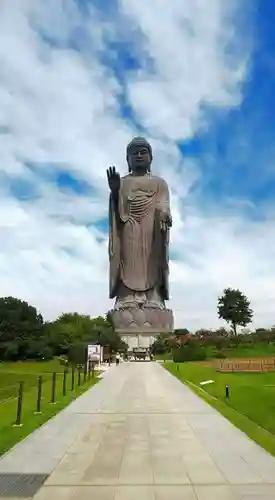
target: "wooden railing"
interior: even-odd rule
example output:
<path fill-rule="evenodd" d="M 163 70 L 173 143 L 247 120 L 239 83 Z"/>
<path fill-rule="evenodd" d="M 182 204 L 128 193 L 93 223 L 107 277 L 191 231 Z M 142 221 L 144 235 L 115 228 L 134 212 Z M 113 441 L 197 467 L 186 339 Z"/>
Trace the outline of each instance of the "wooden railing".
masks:
<path fill-rule="evenodd" d="M 216 371 L 227 372 L 264 372 L 275 371 L 275 357 L 268 357 L 270 358 L 248 359 L 231 359 L 215 360 L 214 364 Z"/>

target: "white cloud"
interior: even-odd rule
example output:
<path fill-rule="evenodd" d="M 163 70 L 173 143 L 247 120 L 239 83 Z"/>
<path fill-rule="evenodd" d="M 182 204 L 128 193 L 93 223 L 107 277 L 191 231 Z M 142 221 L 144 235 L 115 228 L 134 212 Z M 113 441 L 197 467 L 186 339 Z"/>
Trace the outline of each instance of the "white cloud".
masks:
<path fill-rule="evenodd" d="M 123 10 L 142 32 L 144 48 L 153 62 L 154 71 L 150 75 L 143 69 L 129 81 L 128 88 L 130 101 L 138 116 L 149 129 L 161 136 L 166 136 L 174 140 L 191 138 L 201 125 L 203 116 L 201 106 L 205 104 L 224 107 L 230 107 L 239 103 L 241 95 L 239 85 L 245 74 L 245 58 L 240 44 L 236 49 L 233 60 L 226 57 L 224 47 L 239 35 L 227 19 L 236 9 L 236 2 L 225 3 L 220 1 L 194 0 L 167 2 L 160 0 L 150 3 L 145 0 L 138 2 L 134 0 L 120 0 Z"/>
<path fill-rule="evenodd" d="M 154 9 L 147 0 L 120 0 L 118 12 L 110 19 L 92 9 L 83 18 L 72 0 L 1 1 L 0 11 L 0 129 L 5 132 L 0 138 L 1 171 L 6 180 L 1 187 L 0 212 L 1 249 L 0 254 L 0 294 L 19 296 L 36 305 L 48 319 L 63 311 L 76 310 L 96 315 L 105 313 L 111 305 L 108 296 L 107 234 L 97 224 L 107 216 L 108 195 L 105 170 L 111 164 L 116 164 L 121 172 L 126 172 L 125 148 L 128 141 L 136 132 L 135 124 L 121 116 L 119 99 L 123 93 L 154 147 L 154 171 L 161 173 L 169 182 L 173 209 L 172 254 L 178 258 L 171 262 L 171 306 L 175 311 L 176 325 L 194 328 L 217 325 L 216 310 L 216 297 L 225 286 L 239 286 L 251 299 L 256 312 L 258 324 L 271 324 L 273 320 L 274 244 L 275 234 L 271 220 L 257 224 L 245 219 L 240 208 L 238 218 L 221 211 L 215 216 L 199 205 L 189 189 L 201 179 L 200 162 L 183 159 L 175 141 L 191 138 L 203 127 L 209 127 L 205 106 L 229 109 L 241 102 L 241 84 L 245 78 L 249 47 L 242 38 L 235 20 L 244 11 L 235 1 L 227 3 L 218 0 L 154 1 Z M 142 62 L 141 69 L 124 74 L 125 87 L 113 70 L 104 66 L 101 57 L 104 53 L 106 41 L 118 41 L 122 36 Z M 91 198 L 64 192 L 43 177 L 50 165 L 62 171 L 67 171 L 91 184 L 93 188 Z M 21 201 L 12 196 L 7 179 L 27 179 L 37 193 L 37 197 Z M 77 33 L 84 37 L 83 49 L 77 51 L 69 48 L 68 43 Z M 228 44 L 233 43 L 230 57 L 225 55 Z M 28 168 L 30 163 L 35 164 L 35 169 Z"/>

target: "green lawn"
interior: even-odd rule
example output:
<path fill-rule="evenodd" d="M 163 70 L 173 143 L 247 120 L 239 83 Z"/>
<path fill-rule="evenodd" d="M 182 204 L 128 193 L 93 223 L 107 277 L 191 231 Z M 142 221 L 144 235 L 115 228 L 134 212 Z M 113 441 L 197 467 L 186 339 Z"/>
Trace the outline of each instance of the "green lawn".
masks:
<path fill-rule="evenodd" d="M 228 358 L 244 358 L 275 357 L 275 345 L 271 344 L 261 343 L 262 344 L 246 345 L 240 345 L 236 347 L 229 348 L 222 351 L 224 356 Z M 211 359 L 216 358 L 218 351 L 214 346 L 207 346 L 206 349 L 206 358 Z M 166 361 L 172 359 L 172 353 L 156 354 L 154 359 L 164 360 Z"/>
<path fill-rule="evenodd" d="M 55 359 L 48 361 L 34 362 L 36 361 L 24 361 L 0 363 L 0 378 L 2 373 L 7 373 L 5 372 L 14 373 L 37 373 L 35 374 L 51 373 L 55 371 L 60 373 L 63 372 L 64 367 L 60 363 L 57 357 Z"/>
<path fill-rule="evenodd" d="M 246 345 L 242 345 L 224 350 L 224 355 L 229 358 L 236 358 L 240 357 L 241 358 L 270 357 L 275 356 L 275 346 L 272 344 L 268 344 L 260 343 L 262 344 Z M 217 352 L 217 349 L 209 347 L 207 350 L 208 352 L 208 357 L 210 358 L 214 357 L 213 354 L 215 355 L 215 352 Z"/>
<path fill-rule="evenodd" d="M 154 355 L 155 360 L 163 360 L 165 361 L 172 360 L 172 354 L 168 353 L 164 353 L 162 354 L 158 354 Z"/>
<path fill-rule="evenodd" d="M 219 411 L 234 424 L 271 453 L 275 456 L 275 373 L 224 373 L 216 372 L 214 368 L 201 365 L 197 363 L 183 363 L 177 365 L 173 363 L 166 363 L 165 367 L 182 381 L 186 383 L 199 395 Z M 230 399 L 226 402 L 225 393 L 225 386 L 227 383 L 230 388 Z M 214 380 L 214 383 L 201 387 L 199 383 L 206 380 Z"/>
<path fill-rule="evenodd" d="M 0 363 L 0 402 L 9 398 L 16 397 L 18 390 L 18 386 L 21 381 L 24 381 L 25 390 L 37 386 L 37 379 L 38 375 L 42 375 L 45 381 L 50 379 L 54 371 L 60 374 L 64 372 L 64 367 L 60 363 L 58 359 L 46 362 L 28 362 L 6 363 Z"/>
<path fill-rule="evenodd" d="M 53 361 L 49 362 L 44 362 L 0 363 L 0 456 L 16 443 L 24 438 L 64 408 L 74 399 L 96 383 L 97 378 L 92 378 L 84 383 L 83 373 L 81 376 L 81 385 L 78 387 L 78 376 L 76 372 L 75 377 L 75 383 L 73 392 L 71 389 L 71 374 L 69 373 L 67 377 L 67 387 L 66 396 L 63 396 L 63 375 L 64 367 L 60 365 L 58 361 Z M 24 382 L 24 390 L 22 410 L 22 427 L 14 427 L 17 410 L 17 398 L 19 383 Z M 35 415 L 37 398 L 37 382 L 39 374 L 43 376 L 43 382 L 41 408 L 41 414 Z M 56 385 L 56 402 L 51 404 L 52 371 L 57 372 Z"/>

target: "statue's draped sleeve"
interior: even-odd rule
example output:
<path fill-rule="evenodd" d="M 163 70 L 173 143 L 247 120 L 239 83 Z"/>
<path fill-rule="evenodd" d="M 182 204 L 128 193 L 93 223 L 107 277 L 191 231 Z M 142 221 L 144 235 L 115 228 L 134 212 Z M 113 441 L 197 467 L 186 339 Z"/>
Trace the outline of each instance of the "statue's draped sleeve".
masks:
<path fill-rule="evenodd" d="M 119 215 L 119 208 L 114 199 L 112 194 L 110 194 L 109 201 L 109 263 L 110 267 L 109 274 L 109 298 L 115 298 L 119 279 L 120 263 L 121 242 L 120 235 L 121 227 L 121 223 Z"/>
<path fill-rule="evenodd" d="M 160 231 L 160 212 L 165 212 L 171 217 L 171 213 L 169 191 L 166 181 L 161 178 L 158 185 L 157 196 L 156 210 L 155 225 L 155 242 L 160 251 L 159 260 L 160 267 L 159 271 L 160 277 L 160 290 L 163 300 L 169 300 L 169 229 L 166 231 Z"/>
<path fill-rule="evenodd" d="M 163 179 L 159 179 L 157 193 L 157 198 L 156 209 L 160 211 L 165 212 L 171 215 L 170 202 L 169 191 L 168 186 L 165 180 Z"/>

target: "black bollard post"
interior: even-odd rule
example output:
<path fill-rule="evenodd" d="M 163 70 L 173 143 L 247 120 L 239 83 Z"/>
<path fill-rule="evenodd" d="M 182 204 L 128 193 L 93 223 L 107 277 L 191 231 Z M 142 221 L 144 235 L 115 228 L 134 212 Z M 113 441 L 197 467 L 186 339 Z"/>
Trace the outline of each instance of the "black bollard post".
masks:
<path fill-rule="evenodd" d="M 74 367 L 72 367 L 71 378 L 71 391 L 75 390 L 74 389 L 74 383 L 75 375 L 75 371 Z"/>
<path fill-rule="evenodd" d="M 88 371 L 88 378 L 90 381 L 91 375 L 91 364 L 89 360 Z"/>
<path fill-rule="evenodd" d="M 87 365 L 85 362 L 84 371 L 84 383 L 86 383 L 87 377 Z"/>
<path fill-rule="evenodd" d="M 81 382 L 81 369 L 79 366 L 78 371 L 78 386 L 80 386 Z"/>
<path fill-rule="evenodd" d="M 16 421 L 14 425 L 15 426 L 22 426 L 22 409 L 23 399 L 24 383 L 22 382 L 21 381 L 19 387 L 18 391 L 18 395 L 17 410 Z"/>
<path fill-rule="evenodd" d="M 230 398 L 230 389 L 228 384 L 226 384 L 225 389 L 225 395 L 227 402 Z"/>
<path fill-rule="evenodd" d="M 92 378 L 94 378 L 95 374 L 95 367 L 93 362 L 92 364 Z"/>
<path fill-rule="evenodd" d="M 63 388 L 62 386 L 63 392 L 63 396 L 66 396 L 67 380 L 67 375 L 68 371 L 67 368 L 65 368 L 63 374 Z"/>
<path fill-rule="evenodd" d="M 53 372 L 52 377 L 52 386 L 51 395 L 51 399 L 50 403 L 53 404 L 55 404 L 55 400 L 56 384 L 56 372 Z"/>
<path fill-rule="evenodd" d="M 42 391 L 43 377 L 41 376 L 38 377 L 37 392 L 37 403 L 36 410 L 35 414 L 41 414 L 41 407 Z"/>
<path fill-rule="evenodd" d="M 179 365 L 177 365 L 177 371 L 179 371 Z"/>

